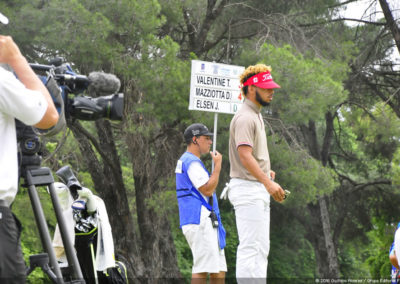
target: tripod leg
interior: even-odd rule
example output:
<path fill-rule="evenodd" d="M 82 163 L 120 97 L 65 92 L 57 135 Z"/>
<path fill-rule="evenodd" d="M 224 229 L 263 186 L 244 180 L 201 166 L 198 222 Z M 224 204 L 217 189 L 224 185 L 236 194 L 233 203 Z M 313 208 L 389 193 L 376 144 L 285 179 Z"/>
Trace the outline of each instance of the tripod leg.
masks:
<path fill-rule="evenodd" d="M 69 268 L 70 266 L 72 272 L 75 279 L 83 279 L 83 276 L 73 244 L 68 233 L 68 229 L 62 213 L 62 210 L 55 190 L 54 183 L 50 183 L 49 186 L 49 190 L 53 205 L 53 206 L 59 227 L 63 242 L 68 262 Z"/>
<path fill-rule="evenodd" d="M 53 279 L 57 279 L 57 277 L 54 273 L 50 268 L 48 264 L 43 266 L 42 265 L 42 270 L 50 277 L 48 278 L 55 280 Z M 56 283 L 62 283 L 64 282 L 60 282 L 57 280 L 58 282 Z"/>
<path fill-rule="evenodd" d="M 28 188 L 29 195 L 31 200 L 31 202 L 39 232 L 43 248 L 45 249 L 49 256 L 51 266 L 57 278 L 60 282 L 58 283 L 63 283 L 63 279 L 62 274 L 56 259 L 55 253 L 50 240 L 50 235 L 46 221 L 40 201 L 38 194 L 34 185 L 30 185 Z"/>

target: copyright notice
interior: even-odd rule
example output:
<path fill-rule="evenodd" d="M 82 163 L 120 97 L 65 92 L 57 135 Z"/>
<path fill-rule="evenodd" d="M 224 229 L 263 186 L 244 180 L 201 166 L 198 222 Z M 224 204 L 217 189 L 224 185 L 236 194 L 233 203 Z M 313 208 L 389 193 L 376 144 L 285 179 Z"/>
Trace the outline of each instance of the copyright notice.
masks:
<path fill-rule="evenodd" d="M 315 278 L 315 283 L 391 283 L 391 279 L 367 279 L 369 278 L 363 279 L 337 279 L 321 278 L 317 278 L 316 280 Z"/>

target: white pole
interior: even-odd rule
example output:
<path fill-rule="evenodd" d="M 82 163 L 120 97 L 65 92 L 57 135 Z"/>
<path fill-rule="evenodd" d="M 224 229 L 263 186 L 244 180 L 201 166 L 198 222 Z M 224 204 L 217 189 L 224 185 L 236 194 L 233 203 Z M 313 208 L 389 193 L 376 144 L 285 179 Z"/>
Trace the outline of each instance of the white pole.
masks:
<path fill-rule="evenodd" d="M 213 144 L 213 151 L 215 154 L 216 149 L 217 133 L 218 116 L 218 113 L 215 113 L 214 116 L 214 127 Z M 212 173 L 214 170 L 214 160 L 212 160 Z"/>

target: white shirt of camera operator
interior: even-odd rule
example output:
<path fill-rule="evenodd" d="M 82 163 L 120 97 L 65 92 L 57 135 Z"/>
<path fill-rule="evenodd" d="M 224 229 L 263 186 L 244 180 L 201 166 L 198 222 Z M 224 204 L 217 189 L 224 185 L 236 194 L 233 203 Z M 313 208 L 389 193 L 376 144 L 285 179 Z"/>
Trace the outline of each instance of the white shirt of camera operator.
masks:
<path fill-rule="evenodd" d="M 14 200 L 18 187 L 18 165 L 17 144 L 15 124 L 15 118 L 27 125 L 34 125 L 40 121 L 44 115 L 48 105 L 46 100 L 40 92 L 27 89 L 15 76 L 14 74 L 0 67 L 0 200 L 5 200 L 9 205 Z"/>

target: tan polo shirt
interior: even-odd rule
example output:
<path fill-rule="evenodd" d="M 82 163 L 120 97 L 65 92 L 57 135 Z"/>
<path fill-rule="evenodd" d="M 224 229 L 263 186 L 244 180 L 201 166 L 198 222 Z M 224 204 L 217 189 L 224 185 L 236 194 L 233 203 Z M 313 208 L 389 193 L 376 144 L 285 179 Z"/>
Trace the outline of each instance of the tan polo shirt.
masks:
<path fill-rule="evenodd" d="M 245 100 L 245 101 L 241 108 L 234 116 L 230 124 L 229 152 L 230 168 L 230 178 L 239 178 L 249 180 L 258 180 L 253 176 L 252 176 L 242 164 L 240 160 L 238 151 L 237 150 L 239 146 L 244 145 L 252 147 L 252 153 L 261 169 L 269 176 L 270 168 L 270 161 L 264 124 L 262 116 L 260 113 L 261 107 L 258 107 L 256 104 L 249 100 Z"/>

